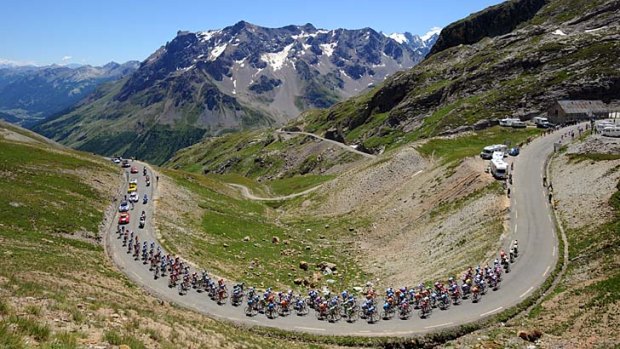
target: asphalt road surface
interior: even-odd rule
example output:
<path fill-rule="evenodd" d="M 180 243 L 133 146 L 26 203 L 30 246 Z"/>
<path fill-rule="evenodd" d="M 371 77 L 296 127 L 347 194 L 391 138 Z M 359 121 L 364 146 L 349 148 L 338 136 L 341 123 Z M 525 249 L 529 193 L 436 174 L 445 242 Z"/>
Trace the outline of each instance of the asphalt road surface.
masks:
<path fill-rule="evenodd" d="M 514 161 L 511 214 L 510 221 L 511 231 L 504 240 L 503 246 L 508 249 L 511 240 L 519 239 L 519 256 L 512 266 L 512 272 L 504 274 L 499 290 L 495 291 L 489 290 L 477 304 L 465 299 L 462 304 L 443 311 L 436 308 L 428 318 L 420 319 L 415 311 L 408 320 L 400 320 L 397 316 L 390 320 L 382 320 L 371 325 L 361 318 L 351 324 L 343 320 L 333 323 L 317 320 L 312 310 L 307 316 L 301 317 L 293 314 L 271 320 L 261 313 L 254 317 L 246 317 L 243 311 L 244 305 L 235 308 L 229 303 L 219 306 L 204 293 L 198 293 L 192 289 L 184 296 L 179 295 L 178 290 L 169 288 L 167 276 L 154 281 L 153 273 L 140 261 L 136 261 L 128 254 L 115 233 L 116 224 L 106 236 L 106 242 L 109 253 L 120 269 L 135 282 L 157 297 L 215 318 L 253 326 L 261 326 L 326 335 L 387 336 L 407 336 L 425 333 L 476 321 L 518 304 L 540 286 L 553 270 L 559 255 L 558 240 L 545 191 L 542 185 L 542 178 L 546 160 L 553 150 L 553 146 L 568 129 L 563 129 L 553 134 L 533 140 Z M 142 171 L 143 163 L 135 162 L 141 173 L 128 176 L 138 179 L 138 190 L 141 200 L 145 192 L 149 198 L 148 204 L 144 205 L 140 201 L 131 213 L 131 222 L 127 227 L 138 234 L 140 241 L 155 241 L 152 219 L 156 212 L 156 178 L 149 168 L 152 185 L 147 188 Z M 147 223 L 144 229 L 138 229 L 138 219 L 142 210 L 146 211 Z M 122 183 L 124 191 L 128 183 Z"/>

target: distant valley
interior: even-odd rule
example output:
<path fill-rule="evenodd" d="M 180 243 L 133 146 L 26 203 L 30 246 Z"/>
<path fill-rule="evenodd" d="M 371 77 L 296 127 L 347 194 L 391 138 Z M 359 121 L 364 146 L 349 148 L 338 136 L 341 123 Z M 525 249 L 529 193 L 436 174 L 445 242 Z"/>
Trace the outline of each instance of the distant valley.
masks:
<path fill-rule="evenodd" d="M 0 66 L 0 119 L 25 126 L 30 126 L 64 110 L 72 106 L 91 93 L 103 83 L 117 80 L 134 72 L 140 66 L 138 61 L 130 61 L 123 64 L 112 62 L 100 67 L 96 67 L 88 65 L 74 66 L 70 65 L 32 66 L 17 66 L 6 64 Z"/>

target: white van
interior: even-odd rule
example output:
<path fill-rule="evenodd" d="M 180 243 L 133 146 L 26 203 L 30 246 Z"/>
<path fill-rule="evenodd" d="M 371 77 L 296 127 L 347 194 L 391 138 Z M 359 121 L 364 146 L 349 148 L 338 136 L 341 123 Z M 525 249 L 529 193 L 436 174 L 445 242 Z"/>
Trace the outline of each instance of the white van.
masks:
<path fill-rule="evenodd" d="M 493 152 L 492 159 L 490 160 L 502 160 L 506 157 L 506 153 L 502 151 L 497 151 Z"/>
<path fill-rule="evenodd" d="M 520 122 L 520 119 L 516 118 L 507 118 L 499 120 L 499 124 L 501 126 L 508 127 L 512 127 L 513 123 L 516 122 Z"/>
<path fill-rule="evenodd" d="M 512 122 L 511 125 L 512 128 L 526 128 L 527 125 L 523 121 L 517 120 Z"/>
<path fill-rule="evenodd" d="M 598 133 L 602 133 L 603 130 L 608 127 L 612 127 L 616 125 L 612 122 L 607 120 L 603 120 L 596 123 L 595 126 Z"/>
<path fill-rule="evenodd" d="M 542 125 L 549 122 L 547 117 L 535 117 L 531 120 L 533 121 L 535 125 L 539 126 L 543 126 Z"/>
<path fill-rule="evenodd" d="M 507 150 L 507 146 L 502 144 L 495 144 L 497 145 L 492 145 L 484 147 L 480 154 L 480 158 L 487 160 L 492 159 L 494 151 L 495 152 L 501 152 L 505 153 Z"/>
<path fill-rule="evenodd" d="M 612 126 L 609 126 L 604 128 L 601 133 L 603 136 L 612 137 L 620 137 L 620 126 L 616 125 Z"/>
<path fill-rule="evenodd" d="M 493 176 L 497 179 L 504 179 L 507 177 L 508 173 L 508 164 L 502 160 L 496 159 L 492 159 L 490 163 L 490 171 Z"/>

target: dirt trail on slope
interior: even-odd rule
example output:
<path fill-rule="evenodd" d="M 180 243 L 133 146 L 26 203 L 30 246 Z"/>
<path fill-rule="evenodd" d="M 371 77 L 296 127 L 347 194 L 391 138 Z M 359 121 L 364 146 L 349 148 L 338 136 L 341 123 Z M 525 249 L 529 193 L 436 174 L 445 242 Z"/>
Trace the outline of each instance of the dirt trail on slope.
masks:
<path fill-rule="evenodd" d="M 312 188 L 296 193 L 284 196 L 266 197 L 260 197 L 256 196 L 251 192 L 249 188 L 243 185 L 239 184 L 228 183 L 226 184 L 234 188 L 239 189 L 243 197 L 250 200 L 259 201 L 279 201 L 286 200 L 294 198 L 308 194 L 320 188 L 321 184 Z"/>
<path fill-rule="evenodd" d="M 299 135 L 306 135 L 337 146 L 349 152 L 357 154 L 362 156 L 366 158 L 372 159 L 376 158 L 376 155 L 371 154 L 360 151 L 354 148 L 343 143 L 328 139 L 311 133 L 305 132 L 283 131 L 275 131 L 280 134 Z"/>

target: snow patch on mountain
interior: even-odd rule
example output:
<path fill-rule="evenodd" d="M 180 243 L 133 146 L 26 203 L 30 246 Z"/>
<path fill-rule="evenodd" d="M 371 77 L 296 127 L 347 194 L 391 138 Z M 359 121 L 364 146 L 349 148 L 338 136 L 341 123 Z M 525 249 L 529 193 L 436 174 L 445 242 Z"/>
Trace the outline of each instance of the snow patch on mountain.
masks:
<path fill-rule="evenodd" d="M 261 59 L 272 67 L 273 71 L 280 70 L 283 66 L 290 51 L 294 44 L 292 43 L 283 48 L 280 52 L 272 53 L 265 53 L 261 55 Z"/>
<path fill-rule="evenodd" d="M 217 46 L 211 51 L 209 56 L 209 60 L 212 61 L 216 60 L 225 50 L 228 45 L 229 44 L 225 43 Z"/>
<path fill-rule="evenodd" d="M 213 31 L 199 32 L 197 34 L 202 42 L 207 42 L 214 36 L 220 33 L 222 31 L 220 30 L 211 30 Z"/>
<path fill-rule="evenodd" d="M 321 50 L 326 56 L 331 57 L 333 54 L 334 50 L 337 45 L 336 41 L 331 43 L 325 44 L 321 44 L 320 46 Z"/>
<path fill-rule="evenodd" d="M 400 33 L 393 33 L 389 35 L 386 36 L 402 44 L 403 43 L 407 43 L 408 41 L 408 40 L 404 34 Z"/>
<path fill-rule="evenodd" d="M 421 36 L 419 37 L 425 42 L 432 38 L 434 35 L 441 34 L 439 33 L 443 30 L 442 29 L 441 27 L 432 27 L 428 32 Z"/>

